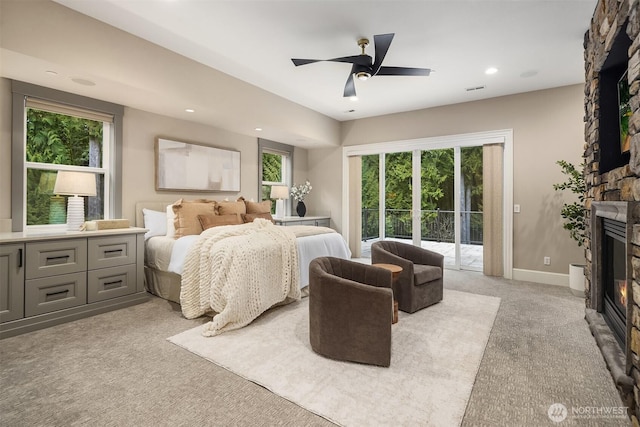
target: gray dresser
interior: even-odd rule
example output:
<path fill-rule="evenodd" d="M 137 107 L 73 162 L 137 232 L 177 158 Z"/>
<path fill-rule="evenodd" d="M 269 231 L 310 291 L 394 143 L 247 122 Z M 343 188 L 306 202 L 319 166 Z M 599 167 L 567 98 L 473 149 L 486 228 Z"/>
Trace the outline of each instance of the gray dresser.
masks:
<path fill-rule="evenodd" d="M 143 266 L 144 250 L 144 229 L 137 228 L 85 232 L 69 232 L 56 234 L 28 233 L 0 233 L 0 338 L 7 337 L 143 302 L 149 298 L 144 288 Z"/>

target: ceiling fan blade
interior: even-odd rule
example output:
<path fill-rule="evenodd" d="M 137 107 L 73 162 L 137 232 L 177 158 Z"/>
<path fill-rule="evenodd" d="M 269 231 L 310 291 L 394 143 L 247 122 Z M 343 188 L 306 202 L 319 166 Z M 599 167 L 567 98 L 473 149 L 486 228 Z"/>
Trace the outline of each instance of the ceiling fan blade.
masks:
<path fill-rule="evenodd" d="M 308 59 L 303 59 L 293 58 L 291 59 L 295 66 L 299 66 L 317 62 L 320 62 L 324 60 Z"/>
<path fill-rule="evenodd" d="M 336 62 L 356 64 L 360 65 L 369 66 L 371 63 L 371 58 L 367 55 L 355 55 L 353 56 L 342 57 L 323 60 L 311 59 L 305 59 L 291 58 L 292 62 L 297 66 L 299 66 L 317 62 Z"/>
<path fill-rule="evenodd" d="M 432 70 L 428 68 L 419 68 L 397 67 L 388 67 L 380 67 L 376 75 L 397 76 L 429 76 Z"/>
<path fill-rule="evenodd" d="M 332 62 L 338 62 L 355 64 L 367 66 L 371 65 L 371 57 L 367 55 L 355 55 L 351 56 L 329 59 L 325 61 Z"/>
<path fill-rule="evenodd" d="M 347 80 L 344 90 L 343 97 L 352 97 L 356 96 L 356 93 L 354 79 L 354 70 L 355 66 L 353 66 L 351 72 Z"/>
<path fill-rule="evenodd" d="M 373 75 L 377 74 L 386 55 L 392 41 L 394 37 L 394 33 L 390 33 L 388 34 L 374 35 L 375 53 L 375 60 L 373 64 Z"/>

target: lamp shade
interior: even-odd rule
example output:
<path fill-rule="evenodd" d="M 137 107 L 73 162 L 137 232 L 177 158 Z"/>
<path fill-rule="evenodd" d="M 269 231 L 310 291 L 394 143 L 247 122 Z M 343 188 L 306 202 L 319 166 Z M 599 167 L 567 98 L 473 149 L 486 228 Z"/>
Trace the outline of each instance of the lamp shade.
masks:
<path fill-rule="evenodd" d="M 96 196 L 96 180 L 95 173 L 67 171 L 58 171 L 53 194 L 83 196 Z"/>
<path fill-rule="evenodd" d="M 276 185 L 271 187 L 271 191 L 270 196 L 271 199 L 288 199 L 289 197 L 289 191 L 288 186 L 280 186 Z"/>

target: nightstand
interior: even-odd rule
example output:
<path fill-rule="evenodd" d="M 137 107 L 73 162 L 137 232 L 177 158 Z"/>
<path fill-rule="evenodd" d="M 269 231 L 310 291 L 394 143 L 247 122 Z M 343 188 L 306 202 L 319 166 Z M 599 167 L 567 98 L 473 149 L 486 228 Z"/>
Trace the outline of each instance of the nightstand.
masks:
<path fill-rule="evenodd" d="M 307 216 L 303 217 L 295 216 L 288 216 L 280 219 L 274 218 L 275 224 L 284 226 L 299 225 L 306 225 L 317 226 L 330 227 L 330 216 Z"/>

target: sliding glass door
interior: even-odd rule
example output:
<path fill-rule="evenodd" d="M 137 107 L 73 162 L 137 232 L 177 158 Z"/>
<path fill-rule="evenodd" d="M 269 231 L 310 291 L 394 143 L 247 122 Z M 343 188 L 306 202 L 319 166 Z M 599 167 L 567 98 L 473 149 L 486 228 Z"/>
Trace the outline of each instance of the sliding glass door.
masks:
<path fill-rule="evenodd" d="M 458 147 L 451 148 L 420 150 L 362 156 L 362 253 L 364 257 L 369 256 L 370 243 L 380 239 L 391 239 L 413 244 L 439 252 L 445 256 L 445 265 L 459 269 L 482 270 L 482 191 L 482 146 Z"/>

